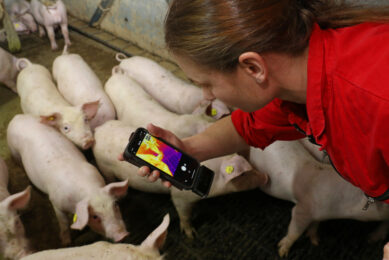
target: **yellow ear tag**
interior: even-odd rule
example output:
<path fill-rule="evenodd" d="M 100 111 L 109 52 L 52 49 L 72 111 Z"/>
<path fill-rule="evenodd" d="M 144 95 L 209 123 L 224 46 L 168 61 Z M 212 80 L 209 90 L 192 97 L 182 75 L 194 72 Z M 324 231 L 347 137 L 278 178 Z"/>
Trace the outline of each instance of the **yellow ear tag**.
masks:
<path fill-rule="evenodd" d="M 14 24 L 16 29 L 20 27 L 21 26 L 17 23 Z"/>
<path fill-rule="evenodd" d="M 73 218 L 73 222 L 74 224 L 77 220 L 77 214 L 74 214 Z"/>
<path fill-rule="evenodd" d="M 55 119 L 55 117 L 53 116 L 51 116 L 47 119 L 50 121 L 54 121 Z"/>
<path fill-rule="evenodd" d="M 211 113 L 212 116 L 216 116 L 217 114 L 217 110 L 214 108 L 212 108 Z"/>
<path fill-rule="evenodd" d="M 229 174 L 233 173 L 234 169 L 234 167 L 232 166 L 227 166 L 225 169 L 226 173 Z"/>

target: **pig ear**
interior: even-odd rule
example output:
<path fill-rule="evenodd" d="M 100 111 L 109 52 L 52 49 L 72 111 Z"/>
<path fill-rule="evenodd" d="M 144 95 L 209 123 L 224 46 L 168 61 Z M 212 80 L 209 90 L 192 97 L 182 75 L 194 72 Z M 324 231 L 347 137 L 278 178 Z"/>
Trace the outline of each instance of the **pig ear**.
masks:
<path fill-rule="evenodd" d="M 52 115 L 46 116 L 40 116 L 40 122 L 47 125 L 51 126 L 55 126 L 59 123 L 58 122 L 62 117 L 60 113 L 53 113 Z"/>
<path fill-rule="evenodd" d="M 150 248 L 161 249 L 166 239 L 167 235 L 167 230 L 169 225 L 170 219 L 169 214 L 166 214 L 162 222 L 145 240 L 141 243 L 141 247 Z"/>
<path fill-rule="evenodd" d="M 25 208 L 30 200 L 31 196 L 31 186 L 28 186 L 24 191 L 14 194 L 10 196 L 3 201 L 7 209 L 15 211 L 24 208 Z"/>
<path fill-rule="evenodd" d="M 106 185 L 103 189 L 109 194 L 115 197 L 116 198 L 120 198 L 125 196 L 127 192 L 128 186 L 128 179 L 126 180 L 121 182 L 117 182 Z"/>
<path fill-rule="evenodd" d="M 221 101 L 217 99 L 216 99 L 214 100 L 213 100 L 210 106 L 207 110 L 207 115 L 215 119 L 219 119 L 225 116 L 230 114 L 231 112 L 227 106 Z"/>
<path fill-rule="evenodd" d="M 125 74 L 124 70 L 118 65 L 116 66 L 114 66 L 112 70 L 112 75 L 120 74 L 123 75 Z"/>
<path fill-rule="evenodd" d="M 192 114 L 197 115 L 206 114 L 206 112 L 208 108 L 211 105 L 211 101 L 207 100 L 205 100 L 205 99 L 201 101 L 196 107 L 192 113 Z"/>
<path fill-rule="evenodd" d="M 85 199 L 77 203 L 76 207 L 76 211 L 74 216 L 73 219 L 73 223 L 71 226 L 72 229 L 81 230 L 87 225 L 89 218 L 89 209 L 88 211 L 89 205 L 88 200 Z"/>
<path fill-rule="evenodd" d="M 243 157 L 239 155 L 235 154 L 230 157 L 226 159 L 223 160 L 221 165 L 220 168 L 221 175 L 223 179 L 224 179 L 226 183 L 239 176 L 245 172 L 250 171 L 253 169 L 253 168 L 247 160 Z"/>
<path fill-rule="evenodd" d="M 81 109 L 85 114 L 87 119 L 90 120 L 94 118 L 98 110 L 100 101 L 98 100 L 96 101 L 83 104 Z"/>

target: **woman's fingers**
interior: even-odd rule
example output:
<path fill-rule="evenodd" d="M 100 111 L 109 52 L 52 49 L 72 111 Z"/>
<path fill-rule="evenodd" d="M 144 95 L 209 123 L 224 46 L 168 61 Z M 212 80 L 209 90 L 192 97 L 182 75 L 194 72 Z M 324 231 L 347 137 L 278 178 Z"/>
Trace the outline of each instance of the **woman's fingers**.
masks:
<path fill-rule="evenodd" d="M 154 182 L 159 178 L 160 174 L 157 170 L 155 170 L 148 176 L 148 180 L 152 182 Z"/>

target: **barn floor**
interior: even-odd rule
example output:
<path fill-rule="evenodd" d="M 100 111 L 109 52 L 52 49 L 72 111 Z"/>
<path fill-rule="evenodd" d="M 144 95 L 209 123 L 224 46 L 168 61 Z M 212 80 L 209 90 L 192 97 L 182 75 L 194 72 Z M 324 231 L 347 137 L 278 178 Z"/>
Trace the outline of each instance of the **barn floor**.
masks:
<path fill-rule="evenodd" d="M 170 213 L 171 219 L 167 240 L 162 250 L 167 259 L 272 259 L 279 259 L 277 252 L 277 243 L 286 233 L 293 204 L 270 197 L 258 190 L 203 200 L 196 205 L 192 217 L 193 226 L 197 231 L 197 235 L 193 241 L 188 239 L 180 232 L 177 214 L 168 195 L 149 194 L 129 189 L 127 197 L 120 201 L 123 216 L 131 235 L 123 242 L 138 244 L 159 224 L 166 213 Z M 365 223 L 349 220 L 333 220 L 322 223 L 319 229 L 320 242 L 319 246 L 312 246 L 308 238 L 302 237 L 295 243 L 286 259 L 331 260 L 338 259 L 347 260 L 369 259 L 381 260 L 384 241 L 368 244 L 367 236 L 379 223 Z M 27 209 L 21 211 L 21 217 L 33 248 L 37 250 L 51 249 L 60 247 L 57 222 L 47 196 L 34 188 L 32 192 L 32 199 Z M 9 191 L 13 193 L 23 190 L 29 183 L 24 171 L 12 159 L 6 143 L 6 126 L 15 114 L 21 113 L 18 96 L 3 86 L 0 89 L 0 156 L 4 158 L 9 168 L 10 176 Z M 69 52 L 80 53 L 104 82 L 109 78 L 112 67 L 118 64 L 114 59 L 115 51 L 93 41 L 73 31 L 70 35 L 73 44 Z M 54 58 L 62 52 L 50 50 L 48 39 L 33 35 L 22 37 L 23 50 L 15 56 L 29 58 L 32 62 L 42 64 L 50 69 Z M 75 245 L 81 245 L 104 239 L 88 230 L 73 231 L 72 236 Z M 63 46 L 63 39 L 57 39 L 59 46 Z M 166 65 L 166 61 L 158 60 Z M 143 51 L 142 55 L 149 55 Z"/>

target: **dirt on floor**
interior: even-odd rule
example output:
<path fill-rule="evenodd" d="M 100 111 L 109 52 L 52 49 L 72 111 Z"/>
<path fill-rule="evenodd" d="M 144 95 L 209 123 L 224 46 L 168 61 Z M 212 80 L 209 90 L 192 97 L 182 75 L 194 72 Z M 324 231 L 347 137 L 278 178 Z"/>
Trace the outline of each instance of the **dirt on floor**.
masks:
<path fill-rule="evenodd" d="M 166 213 L 170 213 L 171 221 L 167 240 L 162 250 L 168 259 L 279 259 L 277 252 L 277 243 L 286 233 L 293 204 L 270 197 L 258 190 L 232 194 L 200 201 L 193 210 L 192 223 L 197 232 L 196 237 L 192 240 L 188 239 L 180 232 L 178 216 L 168 195 L 150 194 L 130 189 L 127 197 L 120 201 L 121 210 L 130 235 L 124 242 L 138 244 L 159 224 Z M 377 227 L 378 223 L 365 223 L 349 220 L 332 220 L 322 223 L 319 229 L 320 241 L 319 247 L 311 245 L 309 239 L 302 237 L 295 243 L 286 259 L 348 259 L 352 260 L 363 259 L 382 259 L 383 241 L 372 244 L 367 243 L 368 233 Z M 21 217 L 32 247 L 36 250 L 59 248 L 58 224 L 48 197 L 34 187 L 32 191 L 32 198 L 28 208 L 21 212 Z M 11 193 L 18 192 L 31 185 L 23 169 L 13 161 L 6 143 L 6 127 L 15 114 L 21 113 L 20 101 L 17 95 L 3 85 L 0 88 L 0 156 L 5 159 L 9 168 L 10 178 L 9 189 Z M 97 74 L 103 83 L 109 78 L 113 66 L 118 65 L 114 58 L 115 52 L 72 31 L 70 35 L 73 44 L 70 48 L 70 52 L 77 53 L 83 57 Z M 51 51 L 48 39 L 35 36 L 23 36 L 22 41 L 23 50 L 15 56 L 26 57 L 35 63 L 42 64 L 51 70 L 52 63 L 55 57 L 61 54 L 62 50 Z M 72 231 L 73 246 L 87 244 L 104 238 L 86 229 L 82 231 Z M 93 162 L 93 154 L 86 152 L 87 157 Z M 58 39 L 58 45 L 63 47 L 63 39 Z"/>

